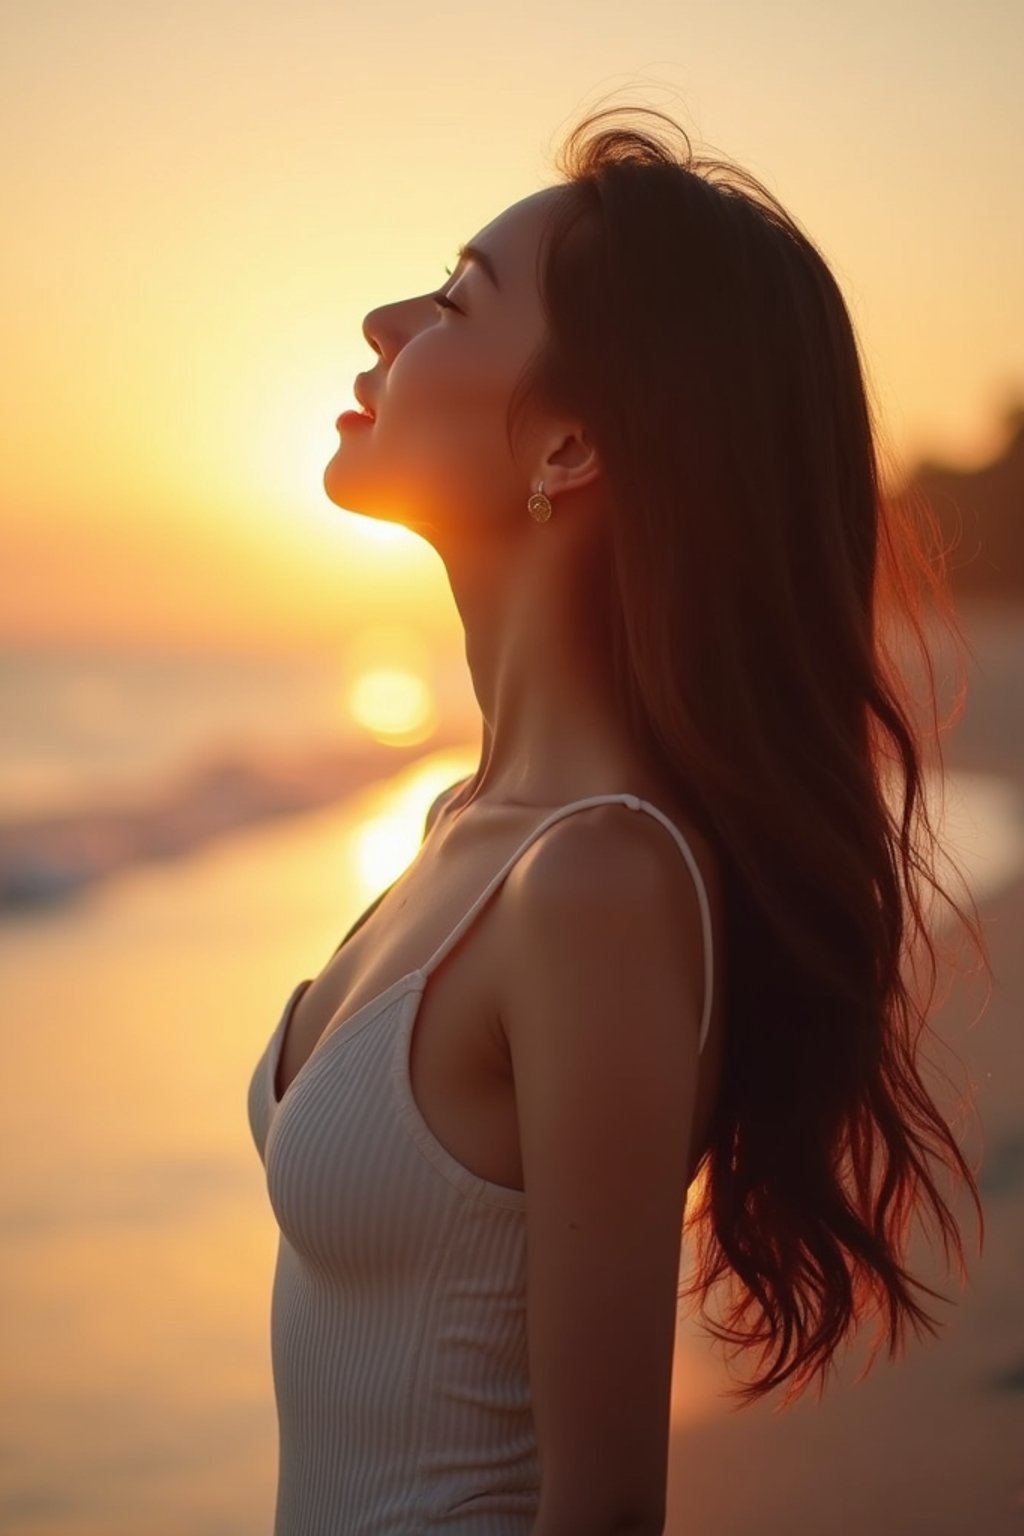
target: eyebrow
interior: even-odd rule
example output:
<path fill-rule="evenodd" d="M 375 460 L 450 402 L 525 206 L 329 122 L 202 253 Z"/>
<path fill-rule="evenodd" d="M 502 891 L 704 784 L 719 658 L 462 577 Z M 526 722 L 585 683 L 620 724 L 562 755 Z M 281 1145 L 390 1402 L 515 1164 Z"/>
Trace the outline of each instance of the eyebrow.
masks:
<path fill-rule="evenodd" d="M 481 267 L 496 289 L 500 292 L 500 283 L 492 260 L 488 254 L 479 247 L 470 243 L 457 246 L 457 255 L 460 263 L 476 263 Z"/>

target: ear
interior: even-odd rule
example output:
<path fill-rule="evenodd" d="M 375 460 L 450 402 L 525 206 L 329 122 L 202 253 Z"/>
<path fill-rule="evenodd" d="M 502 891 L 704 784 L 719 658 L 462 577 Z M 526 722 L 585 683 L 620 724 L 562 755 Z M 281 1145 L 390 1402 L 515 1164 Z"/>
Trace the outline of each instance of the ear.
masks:
<path fill-rule="evenodd" d="M 537 479 L 543 479 L 545 494 L 557 495 L 582 488 L 596 481 L 602 475 L 602 464 L 586 430 L 575 427 L 561 436 L 543 459 L 537 471 Z"/>

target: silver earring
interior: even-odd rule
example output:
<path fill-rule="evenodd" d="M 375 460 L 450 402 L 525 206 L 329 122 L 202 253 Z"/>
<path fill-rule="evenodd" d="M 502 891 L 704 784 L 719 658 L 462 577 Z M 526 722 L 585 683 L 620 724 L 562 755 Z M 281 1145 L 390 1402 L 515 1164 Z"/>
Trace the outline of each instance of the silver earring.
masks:
<path fill-rule="evenodd" d="M 533 518 L 539 522 L 545 522 L 551 517 L 553 509 L 552 501 L 543 491 L 543 481 L 539 481 L 538 492 L 529 497 L 527 504 L 528 511 Z"/>

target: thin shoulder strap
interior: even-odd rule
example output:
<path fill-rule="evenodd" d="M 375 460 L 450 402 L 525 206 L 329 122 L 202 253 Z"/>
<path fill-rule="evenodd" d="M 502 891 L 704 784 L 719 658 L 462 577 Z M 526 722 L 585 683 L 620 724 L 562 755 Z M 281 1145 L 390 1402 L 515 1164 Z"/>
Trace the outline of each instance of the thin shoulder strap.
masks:
<path fill-rule="evenodd" d="M 505 878 L 523 852 L 552 824 L 575 811 L 599 804 L 620 802 L 635 810 L 644 810 L 658 819 L 673 836 L 685 858 L 695 881 L 700 909 L 703 935 L 705 970 L 705 991 L 703 1012 L 699 1035 L 699 1050 L 703 1049 L 710 1022 L 712 1001 L 713 953 L 710 907 L 702 874 L 686 839 L 669 817 L 651 803 L 630 793 L 615 793 L 587 797 L 559 807 L 545 818 L 533 829 L 486 886 L 463 917 L 422 968 L 423 976 L 428 976 L 459 940 Z"/>

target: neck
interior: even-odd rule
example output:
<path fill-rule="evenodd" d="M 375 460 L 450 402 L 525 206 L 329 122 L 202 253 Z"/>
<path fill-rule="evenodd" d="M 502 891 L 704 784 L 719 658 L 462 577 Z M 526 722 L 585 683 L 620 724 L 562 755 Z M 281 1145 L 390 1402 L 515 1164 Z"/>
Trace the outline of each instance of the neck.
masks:
<path fill-rule="evenodd" d="M 480 766 L 466 795 L 492 803 L 546 807 L 589 795 L 632 789 L 638 767 L 614 696 L 607 614 L 609 595 L 605 548 L 590 529 L 552 522 L 540 527 L 525 529 L 515 544 L 463 545 L 456 555 L 444 555 L 455 601 L 463 622 L 468 666 L 483 720 L 483 747 Z"/>

